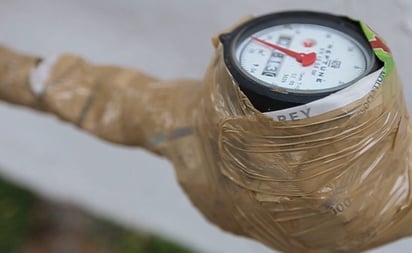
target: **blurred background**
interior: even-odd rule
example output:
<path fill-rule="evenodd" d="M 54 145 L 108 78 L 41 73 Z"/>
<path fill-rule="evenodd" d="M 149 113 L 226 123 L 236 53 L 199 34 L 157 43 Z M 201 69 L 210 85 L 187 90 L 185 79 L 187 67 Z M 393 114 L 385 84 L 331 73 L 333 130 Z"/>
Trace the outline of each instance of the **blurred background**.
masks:
<path fill-rule="evenodd" d="M 412 73 L 409 69 L 412 62 L 412 1 L 408 0 L 346 0 L 210 0 L 204 1 L 172 0 L 33 0 L 0 0 L 0 43 L 17 50 L 45 57 L 65 52 L 75 53 L 99 64 L 112 64 L 139 69 L 163 79 L 170 79 L 183 77 L 201 79 L 213 54 L 213 49 L 210 38 L 246 16 L 291 9 L 316 10 L 348 15 L 366 22 L 385 39 L 393 52 L 400 76 L 404 84 L 409 108 L 412 109 Z M 140 149 L 115 146 L 101 141 L 57 120 L 51 116 L 0 103 L 0 176 L 18 183 L 49 199 L 72 203 L 93 214 L 104 217 L 129 228 L 137 228 L 151 234 L 157 234 L 204 253 L 227 253 L 274 252 L 256 242 L 227 234 L 206 221 L 190 203 L 175 181 L 171 164 Z M 412 239 L 405 239 L 370 252 L 376 253 L 393 252 L 410 252 Z"/>

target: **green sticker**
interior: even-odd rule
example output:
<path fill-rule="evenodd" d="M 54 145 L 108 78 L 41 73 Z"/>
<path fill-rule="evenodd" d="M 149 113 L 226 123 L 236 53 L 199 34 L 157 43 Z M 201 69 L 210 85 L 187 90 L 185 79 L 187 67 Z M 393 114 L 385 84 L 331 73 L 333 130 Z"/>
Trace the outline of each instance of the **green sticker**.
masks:
<path fill-rule="evenodd" d="M 362 22 L 359 21 L 362 29 L 365 35 L 373 49 L 375 54 L 384 64 L 384 76 L 387 77 L 393 70 L 395 65 L 394 62 L 391 52 L 389 48 L 385 43 L 372 29 Z"/>

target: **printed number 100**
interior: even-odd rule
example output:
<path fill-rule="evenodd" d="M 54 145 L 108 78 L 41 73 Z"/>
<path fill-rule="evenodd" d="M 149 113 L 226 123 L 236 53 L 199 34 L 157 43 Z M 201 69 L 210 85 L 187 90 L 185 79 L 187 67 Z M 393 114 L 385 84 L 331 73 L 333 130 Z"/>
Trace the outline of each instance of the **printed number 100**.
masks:
<path fill-rule="evenodd" d="M 341 213 L 345 210 L 351 205 L 351 201 L 348 199 L 346 199 L 341 202 L 335 205 L 329 207 L 330 210 L 336 215 L 340 214 Z"/>

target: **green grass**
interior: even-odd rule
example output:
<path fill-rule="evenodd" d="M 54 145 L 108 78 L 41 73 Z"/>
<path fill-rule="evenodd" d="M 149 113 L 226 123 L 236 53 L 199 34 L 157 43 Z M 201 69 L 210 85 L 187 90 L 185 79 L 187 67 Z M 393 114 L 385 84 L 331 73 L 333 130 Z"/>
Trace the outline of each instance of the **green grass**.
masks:
<path fill-rule="evenodd" d="M 46 235 L 53 236 L 56 232 L 62 230 L 60 219 L 49 219 L 46 217 L 54 217 L 49 211 L 47 202 L 42 201 L 33 193 L 23 188 L 19 187 L 0 178 L 0 253 L 19 253 L 21 249 L 25 248 L 27 253 L 27 241 L 33 242 L 34 238 L 39 238 L 39 230 Z M 104 252 L 115 253 L 192 253 L 195 252 L 174 242 L 158 236 L 124 228 L 110 221 L 104 219 L 93 217 L 80 210 L 74 209 L 66 209 L 72 212 L 80 213 L 86 217 L 88 222 L 83 228 L 75 232 L 79 240 L 95 246 L 100 249 L 105 249 Z M 38 212 L 43 213 L 46 219 L 38 219 L 34 214 Z M 50 209 L 51 212 L 56 212 L 55 209 Z M 44 209 L 37 209 L 40 205 Z M 90 253 L 88 252 L 75 252 L 78 253 Z M 56 217 L 60 217 L 59 213 Z M 56 231 L 56 226 L 59 227 Z"/>
<path fill-rule="evenodd" d="M 195 253 L 192 250 L 161 237 L 155 235 L 151 235 L 135 231 L 128 230 L 106 220 L 100 219 L 96 223 L 93 233 L 91 233 L 91 239 L 102 245 L 106 244 L 106 248 L 110 248 L 121 253 Z"/>
<path fill-rule="evenodd" d="M 28 191 L 17 187 L 0 178 L 0 252 L 5 253 L 12 252 L 22 245 L 23 245 L 29 235 L 30 221 L 30 211 L 35 197 Z"/>

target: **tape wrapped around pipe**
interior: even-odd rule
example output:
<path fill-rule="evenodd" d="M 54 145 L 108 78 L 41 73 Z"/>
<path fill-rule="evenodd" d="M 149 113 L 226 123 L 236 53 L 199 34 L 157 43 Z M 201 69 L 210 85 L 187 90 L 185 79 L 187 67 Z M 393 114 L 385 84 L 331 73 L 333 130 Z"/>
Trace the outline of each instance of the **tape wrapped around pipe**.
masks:
<path fill-rule="evenodd" d="M 189 80 L 161 81 L 137 71 L 110 66 L 95 66 L 76 56 L 66 55 L 38 66 L 38 58 L 15 53 L 5 48 L 0 48 L 0 99 L 51 113 L 103 139 L 120 144 L 141 146 L 169 159 L 175 167 L 178 180 L 196 207 L 211 221 L 227 231 L 252 238 L 283 252 L 359 252 L 410 235 L 412 228 L 411 170 L 412 131 L 400 81 L 389 50 L 369 28 L 362 24 L 378 58 L 384 63 L 383 69 L 369 75 L 354 85 L 321 100 L 299 107 L 264 114 L 256 110 L 231 77 L 224 64 L 222 46 L 215 40 L 216 52 L 203 81 Z"/>

